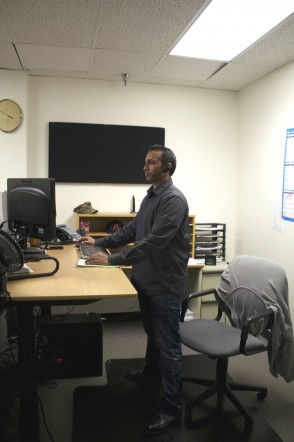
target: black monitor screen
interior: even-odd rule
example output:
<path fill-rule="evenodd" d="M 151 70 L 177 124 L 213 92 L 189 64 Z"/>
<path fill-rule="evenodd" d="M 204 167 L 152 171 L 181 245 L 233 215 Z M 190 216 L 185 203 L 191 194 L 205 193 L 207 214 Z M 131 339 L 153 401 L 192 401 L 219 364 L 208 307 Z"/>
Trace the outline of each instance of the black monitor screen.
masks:
<path fill-rule="evenodd" d="M 20 242 L 23 240 L 22 247 L 25 248 L 25 242 L 28 237 L 35 238 L 45 241 L 50 241 L 56 239 L 56 216 L 55 193 L 55 180 L 51 178 L 9 178 L 7 181 L 7 206 L 8 226 L 10 231 L 19 238 Z"/>
<path fill-rule="evenodd" d="M 114 183 L 137 184 L 146 184 L 143 170 L 145 157 L 149 147 L 155 144 L 165 144 L 165 129 L 157 127 L 129 126 L 77 123 L 49 122 L 49 169 L 48 176 L 53 177 L 57 182 L 72 183 Z"/>

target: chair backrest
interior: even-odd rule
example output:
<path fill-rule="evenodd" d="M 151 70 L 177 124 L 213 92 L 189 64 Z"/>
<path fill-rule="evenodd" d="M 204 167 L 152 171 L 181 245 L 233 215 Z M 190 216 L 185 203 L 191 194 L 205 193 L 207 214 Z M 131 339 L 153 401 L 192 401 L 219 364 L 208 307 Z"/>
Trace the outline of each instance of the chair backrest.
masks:
<path fill-rule="evenodd" d="M 282 267 L 275 262 L 258 257 L 245 255 L 239 255 L 231 261 L 227 268 L 222 274 L 221 281 L 216 294 L 218 302 L 221 308 L 228 316 L 233 326 L 238 328 L 242 327 L 244 320 L 255 314 L 263 312 L 270 307 L 276 304 L 284 304 L 287 310 L 288 300 L 288 285 L 286 275 Z M 250 332 L 256 336 L 261 334 L 267 329 L 269 318 L 257 321 L 253 324 Z"/>

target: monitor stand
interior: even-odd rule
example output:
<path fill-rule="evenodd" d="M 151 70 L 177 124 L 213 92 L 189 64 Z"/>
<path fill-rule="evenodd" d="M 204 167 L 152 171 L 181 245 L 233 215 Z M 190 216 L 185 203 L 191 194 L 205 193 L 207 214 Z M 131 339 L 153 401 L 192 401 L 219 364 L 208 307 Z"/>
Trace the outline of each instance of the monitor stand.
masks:
<path fill-rule="evenodd" d="M 18 233 L 19 237 L 18 242 L 21 248 L 24 255 L 24 256 L 28 255 L 37 254 L 41 254 L 45 253 L 45 250 L 38 247 L 29 247 L 27 241 L 29 235 L 28 232 L 27 228 L 25 226 L 21 226 Z"/>

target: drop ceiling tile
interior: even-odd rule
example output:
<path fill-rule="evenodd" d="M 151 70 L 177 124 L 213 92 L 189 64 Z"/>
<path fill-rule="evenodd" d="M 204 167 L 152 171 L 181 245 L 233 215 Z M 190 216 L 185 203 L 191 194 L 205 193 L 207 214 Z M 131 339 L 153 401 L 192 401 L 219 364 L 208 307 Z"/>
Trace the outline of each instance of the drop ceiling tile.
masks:
<path fill-rule="evenodd" d="M 16 42 L 62 46 L 85 47 L 91 47 L 93 40 L 97 18 L 99 13 L 100 0 L 88 0 L 84 1 L 78 0 L 11 0 L 7 1 L 2 1 L 0 7 L 0 25 L 2 20 L 9 23 L 9 38 Z M 3 37 L 1 31 L 0 29 L 0 36 Z"/>
<path fill-rule="evenodd" d="M 287 19 L 224 67 L 216 61 L 188 60 L 184 57 L 179 60 L 172 59 L 167 53 L 194 21 L 201 11 L 212 0 L 0 0 L 0 69 L 8 69 L 27 70 L 29 75 L 60 77 L 101 79 L 111 81 L 121 80 L 121 73 L 130 72 L 130 81 L 230 90 L 236 91 L 281 66 L 294 60 L 294 13 Z M 14 44 L 18 49 L 22 66 L 14 49 Z"/>
<path fill-rule="evenodd" d="M 165 85 L 181 86 L 186 87 L 200 87 L 203 82 L 201 81 L 193 80 L 189 80 L 185 79 L 185 80 L 178 78 L 169 78 L 157 76 L 151 76 L 153 77 L 149 77 L 148 82 L 149 83 Z"/>
<path fill-rule="evenodd" d="M 29 72 L 30 76 L 47 77 L 68 78 L 85 79 L 87 75 L 87 73 L 86 72 L 72 71 L 60 71 L 41 69 L 30 69 Z"/>
<path fill-rule="evenodd" d="M 82 48 L 65 47 L 57 46 L 50 46 L 27 44 L 16 44 L 17 51 L 24 69 L 45 69 L 50 70 L 87 71 L 90 54 L 90 49 Z"/>
<path fill-rule="evenodd" d="M 109 0 L 101 2 L 100 13 L 100 25 L 97 37 L 95 48 L 135 51 L 143 51 L 160 53 L 168 51 L 171 46 L 201 7 L 208 0 L 122 0 Z"/>
<path fill-rule="evenodd" d="M 289 17 L 272 31 L 259 40 L 245 51 L 233 60 L 235 62 L 245 64 L 256 64 L 269 66 L 274 69 L 293 60 L 294 56 L 294 14 Z"/>
<path fill-rule="evenodd" d="M 232 91 L 237 91 L 260 78 L 266 75 L 271 69 L 266 66 L 252 65 L 248 65 L 239 63 L 235 63 L 231 62 L 206 81 L 202 83 L 200 87 L 205 88 L 218 89 Z"/>
<path fill-rule="evenodd" d="M 140 52 L 128 51 L 98 50 L 97 49 L 93 51 L 93 58 L 88 77 L 89 78 L 117 80 L 121 80 L 121 73 L 129 73 L 130 77 L 129 81 L 145 81 L 156 65 L 158 64 L 160 56 L 156 54 Z"/>
<path fill-rule="evenodd" d="M 21 70 L 22 68 L 18 57 L 14 47 L 11 43 L 3 42 L 0 41 L 0 69 L 2 68 L 16 70 Z"/>
<path fill-rule="evenodd" d="M 208 78 L 215 72 L 223 66 L 223 62 L 198 59 L 168 55 L 159 64 L 152 73 L 151 78 L 157 77 L 175 79 L 198 81 L 204 81 Z"/>

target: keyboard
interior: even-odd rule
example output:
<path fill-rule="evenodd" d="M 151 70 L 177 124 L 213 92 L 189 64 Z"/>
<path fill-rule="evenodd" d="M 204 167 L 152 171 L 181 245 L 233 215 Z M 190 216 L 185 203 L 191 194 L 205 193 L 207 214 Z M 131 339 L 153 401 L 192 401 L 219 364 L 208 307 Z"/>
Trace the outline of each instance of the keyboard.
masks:
<path fill-rule="evenodd" d="M 108 254 L 107 250 L 104 248 L 103 247 L 92 244 L 81 243 L 80 246 L 81 257 L 84 259 L 85 259 L 99 252 L 103 252 Z"/>

